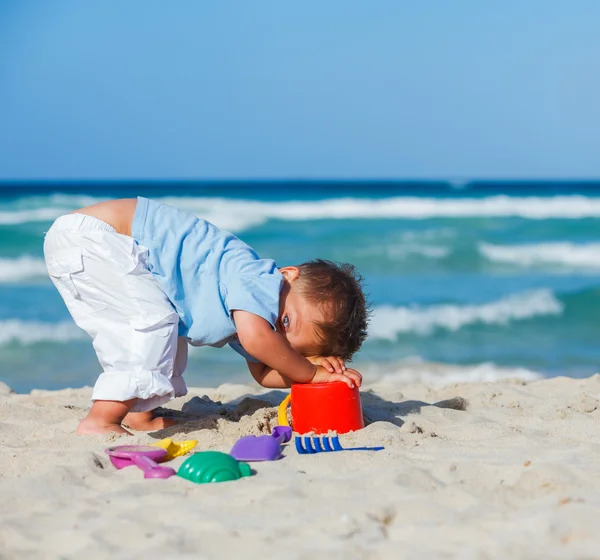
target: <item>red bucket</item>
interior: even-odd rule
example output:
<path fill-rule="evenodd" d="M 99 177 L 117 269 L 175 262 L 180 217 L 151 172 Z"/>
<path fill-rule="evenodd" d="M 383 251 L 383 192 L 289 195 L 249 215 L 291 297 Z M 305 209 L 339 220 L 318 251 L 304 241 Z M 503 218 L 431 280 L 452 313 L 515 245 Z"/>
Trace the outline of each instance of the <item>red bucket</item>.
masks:
<path fill-rule="evenodd" d="M 333 382 L 331 383 L 303 384 L 293 384 L 291 390 L 291 404 L 292 426 L 293 430 L 301 434 L 312 432 L 316 434 L 323 434 L 331 430 L 341 434 L 364 428 L 364 422 L 360 398 L 359 389 L 355 386 L 352 390 L 345 382 Z"/>

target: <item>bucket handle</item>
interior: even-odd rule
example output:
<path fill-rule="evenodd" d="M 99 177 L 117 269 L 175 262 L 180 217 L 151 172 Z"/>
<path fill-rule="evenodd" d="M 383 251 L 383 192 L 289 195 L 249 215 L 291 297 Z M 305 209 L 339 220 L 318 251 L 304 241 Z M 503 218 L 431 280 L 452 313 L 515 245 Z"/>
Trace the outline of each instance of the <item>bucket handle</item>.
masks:
<path fill-rule="evenodd" d="M 287 418 L 287 408 L 291 402 L 291 394 L 290 392 L 280 404 L 278 408 L 278 426 L 288 426 L 290 425 Z"/>

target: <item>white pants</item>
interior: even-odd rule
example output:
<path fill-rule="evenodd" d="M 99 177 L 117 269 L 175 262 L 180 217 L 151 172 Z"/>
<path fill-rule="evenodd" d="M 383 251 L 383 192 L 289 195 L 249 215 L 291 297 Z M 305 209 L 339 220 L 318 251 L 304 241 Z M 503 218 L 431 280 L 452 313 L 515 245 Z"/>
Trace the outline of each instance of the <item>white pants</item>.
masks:
<path fill-rule="evenodd" d="M 96 218 L 80 214 L 70 214 L 58 218 L 47 233 L 44 244 L 44 253 L 50 276 L 65 302 L 76 324 L 92 337 L 94 347 L 103 370 L 94 387 L 92 400 L 124 401 L 137 398 L 132 412 L 150 411 L 175 397 L 188 393 L 182 375 L 187 364 L 187 344 L 184 338 L 178 338 L 178 315 L 148 268 L 148 250 L 127 236 L 119 234 L 108 224 Z"/>

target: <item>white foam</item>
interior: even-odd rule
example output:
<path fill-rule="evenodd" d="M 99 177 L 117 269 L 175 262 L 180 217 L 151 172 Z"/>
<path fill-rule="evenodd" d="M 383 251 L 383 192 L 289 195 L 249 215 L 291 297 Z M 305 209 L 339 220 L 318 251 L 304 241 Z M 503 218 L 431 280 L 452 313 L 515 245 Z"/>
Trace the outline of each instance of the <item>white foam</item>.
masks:
<path fill-rule="evenodd" d="M 89 338 L 84 331 L 80 329 L 71 321 L 66 321 L 58 323 L 50 323 L 35 321 L 5 320 L 0 322 L 0 345 L 4 345 L 15 342 L 25 345 L 29 345 L 44 342 L 55 342 L 62 343 Z"/>
<path fill-rule="evenodd" d="M 456 235 L 456 231 L 451 228 L 437 228 L 431 229 L 402 232 L 400 243 L 391 243 L 381 246 L 381 254 L 393 260 L 402 259 L 413 255 L 417 255 L 432 259 L 439 259 L 447 257 L 452 251 L 451 247 L 434 243 L 452 238 Z"/>
<path fill-rule="evenodd" d="M 600 243 L 577 244 L 565 242 L 532 244 L 508 246 L 483 243 L 479 245 L 480 252 L 488 259 L 495 262 L 508 263 L 523 266 L 528 266 L 544 264 L 554 264 L 577 268 L 594 269 L 600 268 Z"/>
<path fill-rule="evenodd" d="M 214 223 L 220 227 L 234 231 L 241 231 L 261 224 L 270 219 L 293 221 L 304 221 L 320 219 L 341 219 L 396 218 L 417 220 L 435 218 L 506 217 L 519 217 L 529 219 L 549 219 L 553 218 L 574 219 L 590 217 L 600 217 L 600 197 L 587 197 L 580 195 L 567 195 L 551 197 L 514 197 L 500 195 L 483 198 L 457 198 L 391 197 L 383 199 L 349 198 L 340 198 L 321 200 L 262 201 L 213 197 L 166 197 L 159 200 L 191 212 Z M 103 200 L 102 198 L 82 195 L 55 194 L 48 197 L 48 207 L 33 209 L 22 209 L 22 200 L 15 211 L 0 210 L 0 224 L 11 224 L 51 220 L 64 213 Z"/>
<path fill-rule="evenodd" d="M 393 340 L 401 333 L 412 333 L 422 335 L 429 335 L 437 329 L 456 331 L 467 325 L 478 323 L 503 325 L 515 321 L 528 319 L 536 316 L 559 315 L 563 310 L 563 305 L 550 291 L 544 289 L 509 296 L 494 302 L 477 305 L 459 305 L 447 304 L 424 307 L 402 307 L 380 306 L 374 309 L 374 315 L 369 328 L 369 335 L 374 338 Z"/>
<path fill-rule="evenodd" d="M 52 221 L 61 215 L 71 212 L 71 209 L 61 208 L 39 208 L 35 209 L 10 211 L 5 210 L 0 212 L 0 225 L 14 225 L 35 222 L 43 222 Z"/>
<path fill-rule="evenodd" d="M 451 251 L 450 248 L 438 245 L 421 245 L 414 243 L 401 243 L 397 244 L 372 245 L 368 247 L 356 249 L 355 256 L 382 257 L 391 261 L 402 261 L 410 257 L 415 255 L 431 259 L 440 259 L 449 255 Z"/>
<path fill-rule="evenodd" d="M 0 206 L 0 225 L 16 225 L 25 223 L 50 222 L 62 215 L 72 212 L 74 210 L 100 202 L 108 199 L 83 195 L 53 194 L 46 196 L 36 196 L 19 199 L 14 202 Z"/>
<path fill-rule="evenodd" d="M 164 202 L 186 209 L 214 223 L 220 227 L 234 231 L 240 231 L 263 223 L 270 219 L 297 221 L 324 219 L 400 218 L 405 219 L 491 217 L 518 217 L 532 219 L 600 217 L 600 198 L 592 198 L 576 195 L 547 198 L 539 197 L 511 197 L 502 195 L 478 199 L 445 199 L 410 197 L 397 197 L 382 199 L 342 198 L 313 201 L 294 201 L 272 202 L 249 200 L 236 200 L 220 198 L 193 198 L 189 197 L 165 198 Z"/>
<path fill-rule="evenodd" d="M 464 366 L 447 364 L 431 363 L 420 360 L 413 363 L 409 362 L 388 364 L 363 363 L 358 362 L 356 366 L 363 374 L 365 379 L 374 380 L 383 383 L 388 383 L 396 387 L 401 384 L 416 383 L 422 383 L 435 386 L 457 383 L 480 382 L 495 382 L 500 380 L 515 379 L 526 381 L 533 381 L 543 377 L 540 373 L 524 368 L 502 367 L 492 363 L 485 363 Z"/>
<path fill-rule="evenodd" d="M 60 193 L 57 193 L 49 195 L 49 202 L 51 205 L 68 207 L 74 209 L 82 208 L 88 206 L 110 199 L 106 197 L 95 197 L 87 195 L 75 194 L 76 195 Z"/>
<path fill-rule="evenodd" d="M 0 258 L 0 283 L 19 281 L 39 277 L 47 277 L 46 265 L 43 259 L 36 258 L 26 255 L 14 259 Z"/>

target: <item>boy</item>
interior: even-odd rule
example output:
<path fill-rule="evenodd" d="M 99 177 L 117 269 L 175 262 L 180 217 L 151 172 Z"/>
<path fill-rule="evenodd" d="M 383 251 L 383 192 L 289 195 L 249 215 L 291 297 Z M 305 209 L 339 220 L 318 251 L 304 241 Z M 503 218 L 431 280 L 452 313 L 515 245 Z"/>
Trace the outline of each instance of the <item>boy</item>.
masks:
<path fill-rule="evenodd" d="M 228 344 L 247 359 L 249 370 L 258 383 L 266 387 L 281 388 L 292 384 L 341 380 L 352 386 L 361 384 L 361 374 L 345 367 L 344 360 L 350 359 L 366 337 L 368 311 L 359 280 L 352 266 L 319 261 L 278 269 L 272 260 L 259 258 L 253 250 L 236 237 L 195 216 L 142 197 L 102 202 L 58 218 L 45 236 L 44 251 L 49 273 L 78 326 L 89 333 L 103 370 L 94 387 L 90 411 L 77 428 L 78 434 L 129 433 L 121 423 L 138 430 L 156 430 L 172 425 L 175 421 L 153 416 L 153 410 L 173 398 L 187 394 L 182 375 L 187 364 L 187 344 L 221 346 Z"/>

